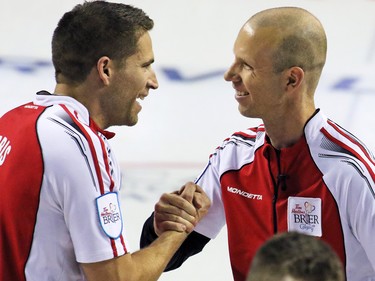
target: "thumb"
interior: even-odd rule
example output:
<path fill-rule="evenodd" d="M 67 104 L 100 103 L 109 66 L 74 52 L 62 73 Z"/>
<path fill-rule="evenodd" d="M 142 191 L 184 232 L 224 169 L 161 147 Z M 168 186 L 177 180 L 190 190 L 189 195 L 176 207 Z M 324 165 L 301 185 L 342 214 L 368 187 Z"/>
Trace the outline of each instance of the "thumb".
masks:
<path fill-rule="evenodd" d="M 190 182 L 186 183 L 182 190 L 182 193 L 181 191 L 180 196 L 189 202 L 192 203 L 194 196 L 194 194 L 196 190 L 196 185 L 194 183 Z"/>

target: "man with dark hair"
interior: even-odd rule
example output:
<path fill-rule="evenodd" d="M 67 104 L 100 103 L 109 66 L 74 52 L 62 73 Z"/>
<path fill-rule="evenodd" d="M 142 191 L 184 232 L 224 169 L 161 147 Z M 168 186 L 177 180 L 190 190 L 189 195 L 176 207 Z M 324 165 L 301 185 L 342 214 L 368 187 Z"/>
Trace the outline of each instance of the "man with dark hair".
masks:
<path fill-rule="evenodd" d="M 210 202 L 198 185 L 188 182 L 176 197 L 181 207 L 187 211 L 185 218 L 188 222 L 188 228 L 182 226 L 175 231 L 166 231 L 150 247 L 130 254 L 124 236 L 124 227 L 118 195 L 121 185 L 121 173 L 108 140 L 115 135 L 105 129 L 113 125 L 135 126 L 141 106 L 139 101 L 147 97 L 149 90 L 158 88 L 156 76 L 151 66 L 154 61 L 151 39 L 149 33 L 154 23 L 142 10 L 128 5 L 98 1 L 76 5 L 72 11 L 65 13 L 54 32 L 52 42 L 52 56 L 56 74 L 56 86 L 53 94 L 43 91 L 37 93 L 33 102 L 18 107 L 6 113 L 0 120 L 0 280 L 8 281 L 13 280 L 87 280 L 91 281 L 116 280 L 157 280 L 173 254 L 186 238 L 193 227 L 205 214 Z"/>
<path fill-rule="evenodd" d="M 223 77 L 234 87 L 239 111 L 245 117 L 262 119 L 262 125 L 232 134 L 210 156 L 208 165 L 196 181 L 210 197 L 212 205 L 207 214 L 184 243 L 167 268 L 168 270 L 176 268 L 190 256 L 200 251 L 209 240 L 215 238 L 225 224 L 227 225 L 229 250 L 233 276 L 236 281 L 244 281 L 250 264 L 258 248 L 269 238 L 278 232 L 298 231 L 320 238 L 329 244 L 341 259 L 349 281 L 375 280 L 375 246 L 373 235 L 375 228 L 375 160 L 372 153 L 354 136 L 328 118 L 315 104 L 314 97 L 326 59 L 327 41 L 323 26 L 316 17 L 304 9 L 296 7 L 278 7 L 265 10 L 255 14 L 242 26 L 234 43 L 234 61 Z M 147 245 L 166 230 L 173 229 L 186 221 L 180 217 L 180 207 L 173 208 L 174 199 L 164 194 L 156 205 L 154 214 L 145 223 L 141 241 L 142 246 Z"/>
<path fill-rule="evenodd" d="M 246 281 L 344 281 L 345 277 L 340 259 L 328 244 L 321 240 L 315 237 L 296 232 L 285 232 L 276 235 L 271 238 L 259 248 L 255 255 L 247 277 Z"/>

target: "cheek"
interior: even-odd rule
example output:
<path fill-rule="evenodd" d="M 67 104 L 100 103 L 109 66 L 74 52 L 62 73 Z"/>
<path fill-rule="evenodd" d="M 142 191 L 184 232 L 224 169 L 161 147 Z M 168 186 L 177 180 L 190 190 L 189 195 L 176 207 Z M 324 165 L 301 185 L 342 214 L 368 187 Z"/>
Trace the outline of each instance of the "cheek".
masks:
<path fill-rule="evenodd" d="M 127 79 L 123 79 L 119 84 L 118 90 L 118 94 L 119 98 L 123 100 L 122 102 L 122 103 L 126 102 L 124 100 L 134 100 L 137 95 L 137 89 L 136 80 L 131 78 L 134 76 L 130 76 L 132 77 L 127 77 Z"/>
<path fill-rule="evenodd" d="M 241 76 L 243 83 L 247 89 L 249 86 L 249 88 L 253 87 L 258 84 L 261 80 L 258 77 L 254 76 L 252 72 L 247 72 Z"/>

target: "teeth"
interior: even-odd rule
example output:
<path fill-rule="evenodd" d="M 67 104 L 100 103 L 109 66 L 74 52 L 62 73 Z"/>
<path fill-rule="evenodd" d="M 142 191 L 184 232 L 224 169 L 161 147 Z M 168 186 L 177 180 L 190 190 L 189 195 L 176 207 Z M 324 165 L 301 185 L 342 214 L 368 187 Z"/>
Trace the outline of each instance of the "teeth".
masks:
<path fill-rule="evenodd" d="M 246 96 L 250 94 L 246 92 L 245 92 L 237 92 L 237 95 L 240 96 Z"/>

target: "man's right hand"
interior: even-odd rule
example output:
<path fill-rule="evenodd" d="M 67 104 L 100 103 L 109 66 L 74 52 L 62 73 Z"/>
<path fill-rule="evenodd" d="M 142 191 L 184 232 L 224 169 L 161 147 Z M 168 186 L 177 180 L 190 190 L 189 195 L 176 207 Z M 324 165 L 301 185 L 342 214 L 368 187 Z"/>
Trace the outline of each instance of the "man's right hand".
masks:
<path fill-rule="evenodd" d="M 210 200 L 201 187 L 191 182 L 188 182 L 178 191 L 163 194 L 155 206 L 154 215 L 154 226 L 155 232 L 158 236 L 165 231 L 171 230 L 190 233 L 201 219 L 206 215 L 211 204 Z"/>

